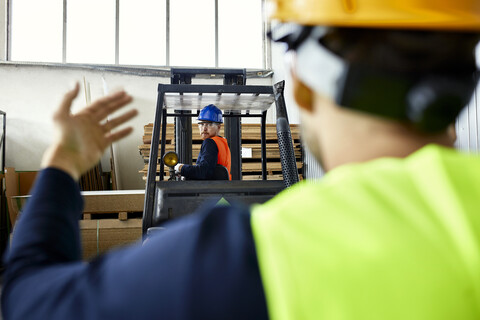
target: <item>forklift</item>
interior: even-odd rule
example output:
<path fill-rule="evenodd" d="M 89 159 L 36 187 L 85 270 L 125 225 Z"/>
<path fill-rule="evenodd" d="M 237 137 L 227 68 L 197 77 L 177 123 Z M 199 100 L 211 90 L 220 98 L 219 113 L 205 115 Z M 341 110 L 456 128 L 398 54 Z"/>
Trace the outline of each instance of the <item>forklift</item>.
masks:
<path fill-rule="evenodd" d="M 161 226 L 164 222 L 192 213 L 205 201 L 241 202 L 248 205 L 267 201 L 285 188 L 299 181 L 291 134 L 284 99 L 284 80 L 271 86 L 246 85 L 247 69 L 195 69 L 171 68 L 171 84 L 158 84 L 156 110 L 149 158 L 142 226 L 142 232 L 145 237 L 150 228 Z M 214 104 L 223 111 L 224 123 L 224 132 L 231 151 L 231 168 L 232 180 L 208 180 L 196 181 L 192 180 L 180 181 L 172 177 L 173 166 L 178 162 L 192 164 L 192 117 L 197 117 L 201 109 L 208 104 Z M 254 181 L 242 180 L 241 135 L 241 118 L 260 117 L 261 125 L 261 150 L 262 180 Z M 266 114 L 274 102 L 276 106 L 276 125 L 282 171 L 283 181 L 267 180 L 266 137 Z M 175 153 L 165 153 L 167 117 L 175 117 Z M 214 78 L 223 78 L 223 85 L 192 84 L 193 77 Z M 164 181 L 164 165 L 170 167 L 170 180 Z M 159 172 L 157 175 L 157 165 L 159 165 Z"/>

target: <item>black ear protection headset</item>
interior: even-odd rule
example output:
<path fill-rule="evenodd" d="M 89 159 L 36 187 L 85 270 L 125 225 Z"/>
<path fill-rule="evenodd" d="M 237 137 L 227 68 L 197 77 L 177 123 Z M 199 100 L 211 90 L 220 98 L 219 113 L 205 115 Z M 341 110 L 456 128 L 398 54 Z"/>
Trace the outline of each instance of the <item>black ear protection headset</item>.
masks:
<path fill-rule="evenodd" d="M 361 58 L 353 61 L 349 61 L 336 53 L 345 63 L 345 67 L 336 85 L 335 102 L 340 106 L 398 120 L 412 124 L 421 131 L 432 133 L 444 130 L 453 123 L 460 112 L 469 102 L 477 83 L 476 68 L 474 59 L 458 68 L 448 66 L 434 69 L 430 72 L 409 69 L 405 71 L 400 68 L 392 71 L 375 63 L 363 63 Z M 287 43 L 288 50 L 297 50 L 310 35 L 312 27 L 289 25 L 281 29 L 273 30 L 268 34 L 274 41 Z M 331 51 L 323 42 L 323 39 L 317 39 L 320 45 Z M 474 55 L 474 46 L 469 54 Z"/>
<path fill-rule="evenodd" d="M 377 115 L 411 123 L 420 130 L 424 132 L 437 132 L 445 129 L 453 122 L 460 112 L 468 103 L 472 95 L 477 82 L 472 73 L 466 74 L 436 74 L 423 76 L 419 74 L 394 74 L 357 65 L 349 65 L 345 72 L 340 79 L 336 99 L 336 103 L 341 106 Z"/>

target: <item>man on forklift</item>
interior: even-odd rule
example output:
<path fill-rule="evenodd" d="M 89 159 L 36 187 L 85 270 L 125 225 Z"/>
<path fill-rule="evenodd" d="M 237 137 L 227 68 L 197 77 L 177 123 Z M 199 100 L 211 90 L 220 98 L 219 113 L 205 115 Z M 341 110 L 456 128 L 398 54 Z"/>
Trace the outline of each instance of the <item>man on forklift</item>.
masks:
<path fill-rule="evenodd" d="M 228 172 L 228 177 L 231 181 L 231 153 L 226 139 L 219 136 L 220 129 L 223 122 L 223 118 L 221 110 L 214 105 L 212 104 L 206 106 L 201 110 L 197 119 L 200 134 L 203 142 L 195 165 L 191 165 L 178 163 L 175 167 L 175 172 L 184 177 L 191 180 L 212 180 L 216 178 L 215 171 L 217 165 L 223 166 Z"/>
<path fill-rule="evenodd" d="M 480 319 L 480 158 L 454 150 L 449 128 L 459 112 L 469 101 L 476 86 L 475 48 L 480 38 L 480 2 L 471 0 L 442 1 L 436 0 L 276 0 L 274 16 L 283 23 L 293 23 L 280 35 L 273 33 L 274 40 L 285 42 L 292 53 L 291 62 L 294 95 L 302 112 L 302 123 L 310 149 L 328 172 L 321 182 L 303 181 L 286 190 L 267 203 L 249 209 L 237 205 L 206 207 L 185 218 L 171 221 L 145 244 L 111 252 L 89 263 L 81 262 L 78 222 L 82 201 L 76 179 L 97 162 L 104 148 L 121 136 L 110 136 L 111 125 L 122 123 L 126 116 L 104 124 L 100 121 L 109 113 L 103 108 L 93 108 L 89 117 L 69 114 L 69 107 L 78 90 L 69 93 L 56 119 L 61 136 L 46 155 L 32 195 L 16 227 L 6 261 L 6 272 L 3 277 L 2 310 L 6 319 L 333 319 L 398 320 Z M 120 106 L 128 102 L 128 97 L 120 96 Z M 119 106 L 109 101 L 111 113 Z"/>

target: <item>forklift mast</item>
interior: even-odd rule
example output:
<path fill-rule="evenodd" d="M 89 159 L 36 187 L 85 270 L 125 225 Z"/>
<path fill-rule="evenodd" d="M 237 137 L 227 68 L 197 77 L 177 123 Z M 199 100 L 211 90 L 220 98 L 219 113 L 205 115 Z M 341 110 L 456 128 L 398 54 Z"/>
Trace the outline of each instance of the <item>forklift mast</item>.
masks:
<path fill-rule="evenodd" d="M 197 207 L 207 199 L 214 200 L 240 201 L 248 205 L 255 203 L 263 203 L 285 188 L 290 186 L 298 181 L 298 174 L 283 93 L 284 81 L 272 86 L 264 86 L 246 85 L 246 69 L 173 69 L 171 71 L 171 84 L 159 84 L 155 117 L 149 160 L 145 196 L 145 201 L 142 226 L 143 236 L 147 234 L 148 229 L 169 220 L 194 212 Z M 217 105 L 223 112 L 225 137 L 228 141 L 231 152 L 232 181 L 217 181 L 213 180 L 197 181 L 163 181 L 164 165 L 161 159 L 165 153 L 165 142 L 167 123 L 167 117 L 175 117 L 175 147 L 180 163 L 192 163 L 192 118 L 197 117 L 200 110 L 206 105 L 212 103 Z M 241 117 L 261 117 L 261 147 L 262 181 L 242 181 L 241 132 Z M 277 134 L 284 181 L 267 180 L 266 137 L 266 113 L 274 101 L 276 105 L 277 121 Z M 212 79 L 223 78 L 223 85 L 214 85 L 192 84 L 193 77 Z"/>

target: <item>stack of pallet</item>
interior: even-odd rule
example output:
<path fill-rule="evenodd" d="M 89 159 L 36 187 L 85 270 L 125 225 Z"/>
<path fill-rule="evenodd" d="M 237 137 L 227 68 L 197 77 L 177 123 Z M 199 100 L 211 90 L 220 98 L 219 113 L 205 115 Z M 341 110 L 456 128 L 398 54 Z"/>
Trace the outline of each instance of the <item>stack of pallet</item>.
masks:
<path fill-rule="evenodd" d="M 83 257 L 86 259 L 90 258 L 119 246 L 126 245 L 140 240 L 142 235 L 142 220 L 144 200 L 144 190 L 123 190 L 121 191 L 98 191 L 82 192 L 84 202 L 83 215 L 79 223 L 81 234 Z"/>
<path fill-rule="evenodd" d="M 242 180 L 262 180 L 261 152 L 261 129 L 260 124 L 242 124 Z M 280 159 L 280 155 L 275 124 L 267 124 L 266 129 L 267 180 L 282 180 L 282 176 Z M 144 126 L 143 144 L 139 146 L 139 151 L 144 160 L 144 168 L 139 171 L 145 181 L 147 176 L 151 138 L 153 130 L 153 124 L 150 123 Z M 290 125 L 292 136 L 295 155 L 297 162 L 297 168 L 301 174 L 303 166 L 302 157 L 302 152 L 299 129 L 298 125 Z M 167 124 L 167 132 L 165 141 L 166 145 L 166 151 L 175 151 L 174 128 L 174 124 Z M 194 125 L 192 137 L 192 151 L 193 161 L 195 161 L 199 153 L 202 141 Z M 168 168 L 165 167 L 164 173 L 168 176 Z M 224 135 L 222 125 L 220 136 Z M 160 168 L 157 164 L 157 173 Z M 160 154 L 160 145 L 159 147 L 159 156 Z"/>
<path fill-rule="evenodd" d="M 84 199 L 83 214 L 79 221 L 83 258 L 88 259 L 117 247 L 140 241 L 142 234 L 142 219 L 145 195 L 143 190 L 119 190 L 115 191 L 82 191 L 82 198 Z M 11 225 L 13 227 L 20 214 L 30 197 L 27 193 L 33 183 L 36 176 L 36 172 L 15 172 L 14 168 L 8 168 L 6 175 L 8 201 Z"/>
<path fill-rule="evenodd" d="M 101 164 L 99 163 L 93 168 L 81 176 L 79 183 L 82 191 L 89 191 L 108 190 L 108 185 L 106 179 L 105 173 L 102 172 Z"/>

